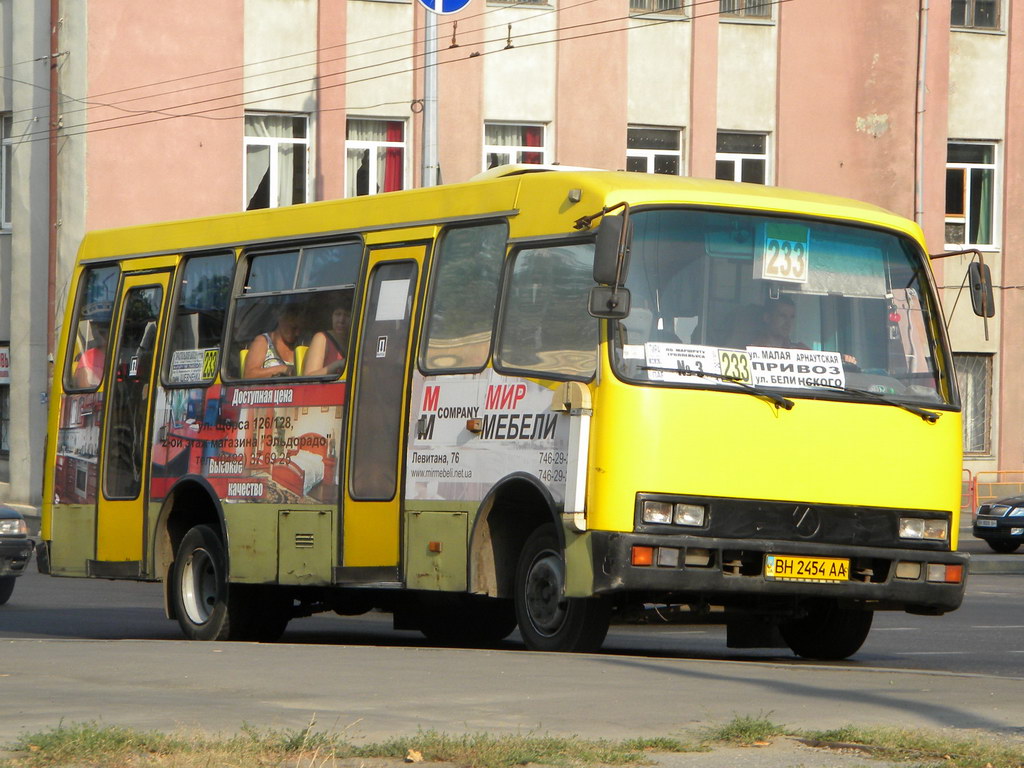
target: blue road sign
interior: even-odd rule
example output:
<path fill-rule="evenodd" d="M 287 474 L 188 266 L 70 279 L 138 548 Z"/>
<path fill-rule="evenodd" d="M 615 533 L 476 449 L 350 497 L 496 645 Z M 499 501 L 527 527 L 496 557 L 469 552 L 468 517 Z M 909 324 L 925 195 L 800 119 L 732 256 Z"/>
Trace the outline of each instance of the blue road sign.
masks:
<path fill-rule="evenodd" d="M 440 14 L 449 14 L 457 12 L 467 6 L 470 0 L 419 0 L 420 4 L 430 11 Z"/>

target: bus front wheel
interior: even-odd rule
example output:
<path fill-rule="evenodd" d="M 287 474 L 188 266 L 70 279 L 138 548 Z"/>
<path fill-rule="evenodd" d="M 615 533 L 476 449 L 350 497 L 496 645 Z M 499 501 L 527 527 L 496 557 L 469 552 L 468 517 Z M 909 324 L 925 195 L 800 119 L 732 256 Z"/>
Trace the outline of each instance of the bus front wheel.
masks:
<path fill-rule="evenodd" d="M 521 636 L 529 649 L 547 651 L 591 651 L 600 647 L 607 633 L 610 617 L 609 605 L 603 598 L 568 598 L 564 597 L 565 575 L 565 564 L 554 526 L 549 524 L 536 529 L 526 541 L 518 562 L 515 585 L 515 610 Z"/>
<path fill-rule="evenodd" d="M 797 655 L 808 659 L 825 660 L 841 660 L 849 657 L 858 651 L 868 635 L 873 619 L 873 611 L 843 608 L 833 600 L 821 600 L 807 605 L 803 617 L 781 623 L 779 627 L 783 638 L 792 651 Z"/>

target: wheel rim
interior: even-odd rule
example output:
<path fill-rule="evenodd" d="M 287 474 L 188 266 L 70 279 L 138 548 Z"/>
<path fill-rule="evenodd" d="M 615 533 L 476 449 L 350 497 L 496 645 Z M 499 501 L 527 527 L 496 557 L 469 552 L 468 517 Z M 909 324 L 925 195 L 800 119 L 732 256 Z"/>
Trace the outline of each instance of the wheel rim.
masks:
<path fill-rule="evenodd" d="M 561 558 L 554 551 L 546 550 L 538 554 L 531 563 L 527 576 L 525 587 L 525 605 L 531 625 L 540 635 L 549 636 L 556 634 L 565 621 L 566 611 L 566 603 L 562 595 L 564 580 L 564 568 Z"/>
<path fill-rule="evenodd" d="M 190 555 L 183 569 L 181 584 L 181 596 L 183 606 L 188 617 L 194 624 L 201 625 L 208 621 L 216 604 L 218 593 L 218 576 L 216 566 L 209 553 L 203 549 L 196 549 Z"/>

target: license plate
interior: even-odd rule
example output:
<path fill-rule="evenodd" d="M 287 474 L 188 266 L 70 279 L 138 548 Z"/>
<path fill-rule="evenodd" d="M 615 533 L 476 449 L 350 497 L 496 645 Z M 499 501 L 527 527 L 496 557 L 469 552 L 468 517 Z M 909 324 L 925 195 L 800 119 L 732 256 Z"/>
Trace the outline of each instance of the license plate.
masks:
<path fill-rule="evenodd" d="M 977 518 L 975 522 L 976 526 L 981 527 L 997 527 L 997 520 L 991 519 Z"/>
<path fill-rule="evenodd" d="M 765 578 L 772 580 L 823 581 L 830 582 L 845 581 L 849 579 L 849 559 L 774 555 L 767 555 L 765 562 Z"/>

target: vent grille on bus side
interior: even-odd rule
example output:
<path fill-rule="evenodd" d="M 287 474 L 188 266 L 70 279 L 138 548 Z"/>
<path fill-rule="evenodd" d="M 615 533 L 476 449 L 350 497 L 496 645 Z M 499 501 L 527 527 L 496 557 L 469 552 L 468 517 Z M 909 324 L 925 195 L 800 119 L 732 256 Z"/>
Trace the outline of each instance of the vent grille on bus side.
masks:
<path fill-rule="evenodd" d="M 315 545 L 315 538 L 313 533 L 295 533 L 295 548 L 313 548 Z"/>

